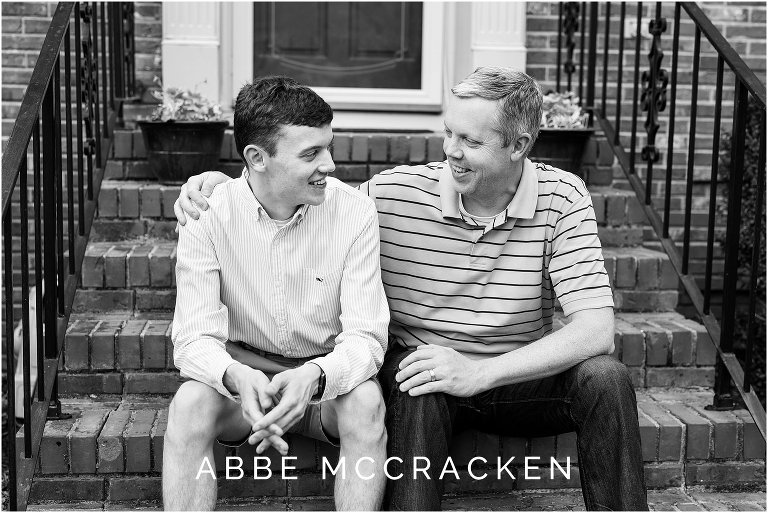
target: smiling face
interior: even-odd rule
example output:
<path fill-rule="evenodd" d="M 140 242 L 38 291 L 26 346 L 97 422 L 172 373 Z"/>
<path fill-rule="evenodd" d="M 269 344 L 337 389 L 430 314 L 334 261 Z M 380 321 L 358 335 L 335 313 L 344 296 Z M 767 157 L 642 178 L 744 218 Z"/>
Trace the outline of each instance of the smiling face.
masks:
<path fill-rule="evenodd" d="M 496 210 L 492 215 L 501 211 L 511 200 L 521 175 L 523 155 L 519 151 L 518 142 L 512 141 L 507 147 L 503 146 L 503 137 L 496 127 L 498 111 L 498 102 L 477 97 L 463 98 L 451 96 L 445 118 L 445 134 L 443 148 L 448 160 L 457 192 L 464 196 L 465 205 L 469 208 L 469 204 L 483 205 L 488 208 L 474 209 L 477 214 L 482 210 Z"/>
<path fill-rule="evenodd" d="M 258 186 L 253 190 L 258 191 L 257 197 L 272 219 L 288 219 L 301 204 L 320 205 L 325 199 L 326 177 L 336 169 L 331 155 L 333 136 L 331 125 L 327 124 L 320 127 L 289 125 L 281 126 L 275 149 L 272 155 L 262 150 L 259 153 L 261 161 L 254 169 Z"/>

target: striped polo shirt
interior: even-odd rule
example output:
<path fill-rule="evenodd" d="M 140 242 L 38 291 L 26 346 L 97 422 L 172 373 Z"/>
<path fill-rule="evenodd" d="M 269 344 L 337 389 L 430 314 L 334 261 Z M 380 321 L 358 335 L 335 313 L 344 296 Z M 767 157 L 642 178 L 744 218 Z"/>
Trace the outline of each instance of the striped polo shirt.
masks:
<path fill-rule="evenodd" d="M 435 344 L 453 348 L 471 357 L 493 356 L 514 350 L 551 332 L 556 297 L 566 316 L 581 310 L 613 306 L 612 294 L 604 264 L 591 198 L 583 181 L 571 173 L 526 160 L 518 189 L 508 207 L 485 226 L 461 213 L 450 169 L 446 162 L 415 166 L 401 166 L 381 173 L 360 186 L 375 202 L 379 214 L 382 278 L 390 308 L 390 336 L 405 346 Z"/>

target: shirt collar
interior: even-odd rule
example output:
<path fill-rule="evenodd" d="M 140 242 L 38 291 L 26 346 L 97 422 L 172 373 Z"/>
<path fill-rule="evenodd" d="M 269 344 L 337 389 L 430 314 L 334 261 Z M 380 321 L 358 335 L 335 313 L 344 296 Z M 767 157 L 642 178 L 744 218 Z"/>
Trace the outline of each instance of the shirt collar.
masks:
<path fill-rule="evenodd" d="M 248 182 L 249 172 L 246 165 L 246 167 L 244 167 L 240 178 L 241 184 L 241 189 L 246 197 L 245 201 L 248 208 L 256 217 L 260 221 L 263 215 L 265 219 L 271 219 L 268 214 L 251 189 Z M 294 214 L 291 219 L 300 222 L 305 216 L 309 207 L 307 204 L 303 204 Z"/>
<path fill-rule="evenodd" d="M 535 167 L 530 160 L 525 159 L 521 178 L 514 196 L 503 213 L 509 218 L 530 219 L 534 216 L 538 199 L 538 179 Z M 452 176 L 449 166 L 445 165 L 439 179 L 439 188 L 443 218 L 461 218 L 459 210 L 459 195 L 455 190 Z"/>

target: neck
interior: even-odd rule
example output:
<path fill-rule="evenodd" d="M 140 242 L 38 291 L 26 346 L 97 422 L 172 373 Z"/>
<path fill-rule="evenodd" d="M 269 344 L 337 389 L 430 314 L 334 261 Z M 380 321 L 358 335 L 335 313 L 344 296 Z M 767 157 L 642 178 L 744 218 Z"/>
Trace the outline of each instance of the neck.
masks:
<path fill-rule="evenodd" d="M 272 220 L 286 220 L 291 218 L 298 209 L 300 205 L 291 204 L 287 204 L 273 193 L 268 180 L 265 180 L 261 173 L 249 172 L 247 182 L 253 194 Z"/>
<path fill-rule="evenodd" d="M 488 184 L 492 186 L 479 188 L 471 193 L 462 195 L 462 200 L 465 210 L 473 215 L 484 217 L 493 216 L 506 209 L 516 194 L 522 175 L 522 163 L 514 163 L 513 169 L 509 175 L 509 179 L 503 184 Z"/>

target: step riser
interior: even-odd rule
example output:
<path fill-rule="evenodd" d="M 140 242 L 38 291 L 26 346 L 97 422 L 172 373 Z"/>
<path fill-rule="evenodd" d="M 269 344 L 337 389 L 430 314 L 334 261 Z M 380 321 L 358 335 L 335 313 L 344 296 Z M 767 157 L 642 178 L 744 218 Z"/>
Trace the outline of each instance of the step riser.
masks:
<path fill-rule="evenodd" d="M 77 289 L 73 306 L 73 312 L 80 314 L 102 312 L 125 311 L 148 312 L 173 312 L 175 305 L 176 289 L 158 288 L 145 288 L 129 289 L 120 288 L 109 290 L 87 289 Z M 613 293 L 616 312 L 674 312 L 678 302 L 678 292 L 674 290 L 634 290 L 614 289 Z M 110 275 L 111 282 L 123 276 L 124 275 Z M 169 272 L 168 281 L 174 281 L 174 274 Z"/>
<path fill-rule="evenodd" d="M 84 476 L 36 478 L 32 485 L 30 502 L 53 500 L 57 502 L 91 501 L 95 502 L 162 501 L 161 477 L 157 475 L 149 476 L 131 476 L 99 477 Z M 715 486 L 751 490 L 758 489 L 765 484 L 765 464 L 756 462 L 722 463 L 687 463 L 684 467 L 678 464 L 645 464 L 645 485 L 650 489 L 662 489 L 681 486 L 684 482 L 690 486 Z M 324 481 L 320 473 L 302 474 L 289 472 L 287 476 L 297 476 L 298 480 L 282 480 L 279 467 L 272 467 L 277 476 L 267 480 L 254 480 L 252 471 L 239 480 L 227 480 L 223 474 L 218 477 L 218 499 L 251 499 L 283 497 L 299 498 L 329 497 L 333 495 L 333 480 L 328 472 Z M 447 474 L 445 481 L 445 494 L 458 494 L 506 492 L 518 490 L 561 489 L 580 489 L 579 467 L 572 466 L 569 481 L 564 478 L 551 480 L 549 474 L 538 480 L 522 479 L 522 468 L 512 468 L 513 475 L 519 476 L 514 481 L 505 474 L 506 479 L 497 480 L 495 470 L 473 466 L 475 475 L 489 474 L 485 480 L 473 480 L 466 470 L 458 470 L 461 479 L 457 481 L 453 474 Z M 333 506 L 321 504 L 322 510 Z M 267 504 L 269 511 L 278 508 L 271 507 Z"/>
<path fill-rule="evenodd" d="M 754 483 L 764 477 L 765 443 L 747 411 L 711 412 L 703 408 L 700 398 L 691 398 L 692 403 L 660 402 L 647 395 L 640 395 L 638 401 L 641 443 L 648 487 L 661 487 L 735 483 Z M 69 496 L 68 500 L 153 500 L 148 496 L 128 496 L 126 491 L 138 483 L 132 479 L 152 479 L 161 472 L 163 441 L 167 424 L 167 409 L 138 407 L 132 410 L 122 409 L 115 410 L 91 408 L 74 414 L 73 419 L 49 422 L 45 429 L 39 475 L 51 478 L 36 480 L 54 488 L 75 479 L 106 481 L 108 495 Z M 453 483 L 451 492 L 487 491 L 550 487 L 579 487 L 576 433 L 529 439 L 494 435 L 471 430 L 455 435 L 451 445 L 451 457 L 464 479 Z M 293 495 L 330 495 L 332 479 L 321 479 L 324 459 L 333 466 L 337 464 L 338 448 L 302 437 L 289 435 L 290 456 L 296 459 L 287 462 L 295 471 L 286 470 L 289 475 L 302 474 L 297 481 L 282 480 L 281 473 L 282 464 L 278 454 L 273 450 L 266 453 L 274 477 L 263 481 L 222 479 L 219 484 L 225 488 L 248 482 L 249 494 L 283 496 L 289 483 L 295 486 Z M 225 469 L 225 456 L 237 456 L 243 461 L 243 470 L 253 476 L 254 446 L 228 450 L 217 444 L 214 450 L 217 470 Z M 472 480 L 464 470 L 474 456 L 486 459 L 489 476 L 486 480 Z M 554 480 L 546 479 L 550 459 L 563 463 L 571 462 L 571 479 L 567 480 L 557 472 Z M 540 480 L 528 480 L 520 467 L 527 457 L 538 457 L 542 468 L 532 473 L 545 476 Z M 518 479 L 513 481 L 505 473 L 499 480 L 495 471 L 497 458 L 506 463 L 512 456 L 514 461 L 509 466 Z M 58 492 L 49 490 L 42 497 L 53 500 L 66 500 Z M 109 495 L 115 485 L 123 485 L 127 488 L 113 491 L 118 495 Z M 141 478 L 135 474 L 153 474 Z"/>
<path fill-rule="evenodd" d="M 105 321 L 80 319 L 70 324 L 64 343 L 61 380 L 61 394 L 174 393 L 181 382 L 172 361 L 171 320 L 151 320 Z M 715 351 L 703 326 L 678 316 L 662 314 L 617 314 L 614 341 L 615 349 L 613 355 L 628 367 L 636 387 L 675 386 L 679 387 L 712 386 L 714 373 Z M 559 316 L 553 321 L 557 330 L 565 324 Z"/>

